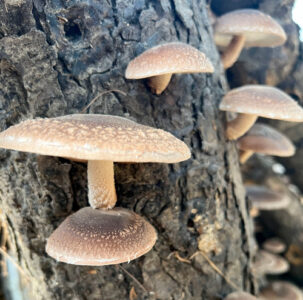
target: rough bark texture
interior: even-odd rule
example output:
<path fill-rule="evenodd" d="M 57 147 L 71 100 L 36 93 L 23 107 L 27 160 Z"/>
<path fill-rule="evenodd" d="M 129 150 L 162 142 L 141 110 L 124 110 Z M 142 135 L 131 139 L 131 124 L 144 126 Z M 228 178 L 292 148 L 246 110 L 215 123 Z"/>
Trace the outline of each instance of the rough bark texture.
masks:
<path fill-rule="evenodd" d="M 0 126 L 1 130 L 28 118 L 51 117 L 78 112 L 102 91 L 116 88 L 127 94 L 111 93 L 98 98 L 88 112 L 123 116 L 144 124 L 165 129 L 185 141 L 192 151 L 192 158 L 184 163 L 172 165 L 156 164 L 115 164 L 115 175 L 119 206 L 127 207 L 146 217 L 157 229 L 159 237 L 154 249 L 143 257 L 123 266 L 141 282 L 150 293 L 146 293 L 117 266 L 95 268 L 74 266 L 56 262 L 45 254 L 46 239 L 67 215 L 87 205 L 86 165 L 59 158 L 39 156 L 32 154 L 0 150 L 1 169 L 0 178 L 0 194 L 2 213 L 7 224 L 11 243 L 10 251 L 27 276 L 26 286 L 31 292 L 30 299 L 128 299 L 130 290 L 134 286 L 139 299 L 211 299 L 224 296 L 233 289 L 210 266 L 200 254 L 188 264 L 177 259 L 171 254 L 176 251 L 184 258 L 202 249 L 234 284 L 246 290 L 254 289 L 250 269 L 253 243 L 239 168 L 237 152 L 233 142 L 226 142 L 224 134 L 224 114 L 218 112 L 218 104 L 226 88 L 224 77 L 212 38 L 206 3 L 202 0 L 185 1 L 113 0 L 62 1 L 50 0 L 6 0 L 0 2 Z M 215 74 L 175 75 L 162 96 L 153 96 L 143 80 L 126 80 L 123 75 L 128 61 L 146 49 L 158 44 L 177 40 L 188 43 L 208 54 L 216 69 Z"/>

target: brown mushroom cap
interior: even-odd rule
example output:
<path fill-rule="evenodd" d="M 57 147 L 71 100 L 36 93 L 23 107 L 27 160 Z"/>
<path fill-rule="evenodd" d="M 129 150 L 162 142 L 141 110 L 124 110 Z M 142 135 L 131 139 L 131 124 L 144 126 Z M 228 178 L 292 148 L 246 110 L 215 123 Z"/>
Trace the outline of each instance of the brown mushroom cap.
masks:
<path fill-rule="evenodd" d="M 282 274 L 288 271 L 289 269 L 289 263 L 282 257 L 268 252 L 264 250 L 259 250 L 256 256 L 256 258 L 253 264 L 253 269 L 256 273 L 261 274 L 271 274 L 273 275 L 278 274 Z"/>
<path fill-rule="evenodd" d="M 146 221 L 140 216 L 129 210 L 121 208 L 115 208 L 111 210 L 100 210 L 87 207 L 81 209 L 77 212 L 65 219 L 63 223 L 52 233 L 47 242 L 46 251 L 49 255 L 59 261 L 71 264 L 80 265 L 92 265 L 97 266 L 102 265 L 117 264 L 130 261 L 146 253 L 152 248 L 156 241 L 157 235 L 155 229 Z"/>
<path fill-rule="evenodd" d="M 79 115 L 75 114 L 56 118 L 27 120 L 0 133 L 0 147 L 16 150 L 56 156 L 67 157 L 72 159 L 88 161 L 88 178 L 89 202 L 92 207 L 108 209 L 113 208 L 117 200 L 114 182 L 114 174 L 113 161 L 128 162 L 161 162 L 172 163 L 182 161 L 190 157 L 190 152 L 187 146 L 168 132 L 139 124 L 121 117 L 105 115 Z"/>
<path fill-rule="evenodd" d="M 237 142 L 239 149 L 247 151 L 251 151 L 270 155 L 285 156 L 292 156 L 295 152 L 295 148 L 291 141 L 284 135 L 278 131 L 271 127 L 263 124 L 254 124 L 252 128 L 244 135 L 246 136 L 241 137 Z"/>
<path fill-rule="evenodd" d="M 267 118 L 276 119 L 294 122 L 303 122 L 303 109 L 292 98 L 282 91 L 273 87 L 262 85 L 248 85 L 231 90 L 224 96 L 220 105 L 220 110 L 241 113 L 255 115 Z"/>
<path fill-rule="evenodd" d="M 272 47 L 279 46 L 285 43 L 287 37 L 282 27 L 271 17 L 258 10 L 250 9 L 242 9 L 240 10 L 236 10 L 225 14 L 218 18 L 215 25 L 215 41 L 218 46 L 226 47 L 230 42 L 233 36 L 237 35 L 241 35 L 245 36 L 245 43 L 244 47 Z"/>
<path fill-rule="evenodd" d="M 48 155 L 73 158 L 83 160 L 104 160 L 126 162 L 164 162 L 169 163 L 178 162 L 190 158 L 190 152 L 187 146 L 182 142 L 169 133 L 162 130 L 138 124 L 130 120 L 120 117 L 107 115 L 81 114 L 76 114 L 53 118 L 28 120 L 11 127 L 0 133 L 0 147 L 10 149 Z"/>
<path fill-rule="evenodd" d="M 271 283 L 261 291 L 260 295 L 261 299 L 278 300 L 303 300 L 303 295 L 299 288 L 292 284 L 288 282 L 280 281 L 275 281 Z"/>
<path fill-rule="evenodd" d="M 246 292 L 240 291 L 236 291 L 238 292 L 234 292 L 230 294 L 226 297 L 225 296 L 224 300 L 257 300 L 257 298 L 250 294 Z"/>
<path fill-rule="evenodd" d="M 267 187 L 259 186 L 252 185 L 250 186 L 246 186 L 246 194 L 249 199 L 252 203 L 252 206 L 261 210 L 275 210 L 282 209 L 288 206 L 290 202 L 290 198 L 287 195 L 274 192 L 266 188 Z"/>
<path fill-rule="evenodd" d="M 178 42 L 174 42 L 157 46 L 147 50 L 133 60 L 129 63 L 124 76 L 129 79 L 139 79 L 166 74 L 179 73 L 213 72 L 214 69 L 211 63 L 205 54 L 190 45 Z"/>
<path fill-rule="evenodd" d="M 286 244 L 280 239 L 276 237 L 268 239 L 263 243 L 262 247 L 266 250 L 272 253 L 277 254 L 284 252 L 286 249 Z"/>

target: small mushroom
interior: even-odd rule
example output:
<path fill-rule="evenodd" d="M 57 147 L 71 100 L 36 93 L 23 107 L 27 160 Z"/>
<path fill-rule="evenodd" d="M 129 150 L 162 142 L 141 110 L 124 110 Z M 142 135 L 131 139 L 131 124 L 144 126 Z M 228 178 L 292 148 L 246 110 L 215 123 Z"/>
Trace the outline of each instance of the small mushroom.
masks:
<path fill-rule="evenodd" d="M 244 47 L 248 48 L 251 47 L 276 47 L 284 44 L 286 40 L 286 34 L 282 27 L 273 19 L 269 16 L 258 10 L 250 9 L 243 9 L 237 10 L 225 14 L 217 18 L 214 31 L 215 44 L 226 49 L 222 55 L 222 62 L 225 69 L 229 68 L 235 63 Z"/>
<path fill-rule="evenodd" d="M 260 296 L 262 300 L 303 300 L 303 295 L 300 289 L 294 285 L 289 282 L 281 281 L 276 281 L 272 282 L 266 287 L 261 291 Z"/>
<path fill-rule="evenodd" d="M 242 87 L 231 90 L 224 96 L 220 105 L 220 110 L 238 113 L 238 116 L 227 124 L 227 128 L 226 133 L 229 140 L 234 140 L 245 134 L 253 125 L 259 116 L 266 118 L 276 119 L 294 122 L 303 122 L 303 109 L 297 104 L 298 103 L 282 91 L 276 88 L 264 85 L 247 85 Z"/>
<path fill-rule="evenodd" d="M 269 274 L 274 275 L 286 273 L 289 269 L 289 263 L 282 257 L 268 252 L 264 250 L 259 250 L 257 253 L 255 260 L 252 266 L 252 269 L 258 274 Z"/>
<path fill-rule="evenodd" d="M 117 198 L 115 189 L 113 161 L 122 162 L 160 162 L 173 163 L 185 160 L 190 157 L 189 147 L 169 133 L 162 130 L 142 125 L 121 117 L 105 115 L 79 115 L 75 114 L 55 118 L 27 120 L 0 133 L 0 147 L 14 150 L 30 152 L 46 155 L 59 156 L 88 161 L 88 180 L 89 202 L 92 207 L 108 209 L 114 207 Z"/>
<path fill-rule="evenodd" d="M 207 72 L 212 73 L 214 69 L 211 63 L 204 53 L 187 44 L 177 42 L 173 42 L 157 46 L 147 50 L 140 55 L 129 62 L 124 76 L 128 79 L 138 79 L 149 78 L 149 85 L 153 93 L 160 94 L 163 92 L 169 83 L 173 73 L 194 73 Z"/>
<path fill-rule="evenodd" d="M 58 261 L 78 265 L 87 265 L 98 266 L 128 262 L 141 256 L 148 252 L 156 242 L 157 236 L 155 229 L 139 215 L 129 210 L 121 208 L 115 208 L 111 210 L 102 210 L 86 207 L 67 217 L 51 235 L 47 241 L 46 252 Z"/>
<path fill-rule="evenodd" d="M 274 254 L 279 254 L 285 251 L 286 249 L 286 244 L 279 238 L 275 237 L 273 238 L 268 239 L 263 243 L 262 247 L 266 250 Z"/>
<path fill-rule="evenodd" d="M 237 291 L 235 292 L 234 292 L 230 294 L 226 297 L 225 296 L 224 300 L 256 300 L 258 299 L 254 296 L 246 292 L 241 291 Z"/>
<path fill-rule="evenodd" d="M 251 128 L 245 135 L 238 139 L 237 143 L 238 147 L 241 151 L 240 156 L 240 161 L 243 165 L 250 157 L 255 152 L 269 155 L 273 155 L 285 157 L 294 155 L 295 151 L 295 147 L 291 141 L 284 135 L 275 129 L 269 126 L 262 124 L 254 124 Z"/>
<path fill-rule="evenodd" d="M 246 194 L 249 200 L 251 201 L 252 207 L 254 207 L 261 210 L 277 210 L 285 208 L 289 205 L 290 201 L 290 199 L 286 194 L 274 192 L 263 186 L 249 185 L 251 186 L 246 186 Z"/>

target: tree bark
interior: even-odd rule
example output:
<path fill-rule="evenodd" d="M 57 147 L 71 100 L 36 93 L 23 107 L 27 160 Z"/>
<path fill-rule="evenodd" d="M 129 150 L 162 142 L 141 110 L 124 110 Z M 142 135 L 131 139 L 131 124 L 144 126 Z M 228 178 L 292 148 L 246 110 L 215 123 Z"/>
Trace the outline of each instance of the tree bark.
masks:
<path fill-rule="evenodd" d="M 0 150 L 1 169 L 0 192 L 2 215 L 9 232 L 10 254 L 20 267 L 30 299 L 128 299 L 133 286 L 139 299 L 210 299 L 223 296 L 234 290 L 211 266 L 200 254 L 191 260 L 182 262 L 174 253 L 187 258 L 201 249 L 209 257 L 233 284 L 244 290 L 257 290 L 250 269 L 254 248 L 251 227 L 247 212 L 235 143 L 226 141 L 224 113 L 219 113 L 218 104 L 226 89 L 226 85 L 207 14 L 207 6 L 204 0 L 180 1 L 156 1 L 148 0 L 124 1 L 120 0 L 104 1 L 6 0 L 0 3 L 0 130 L 29 118 L 51 117 L 80 112 L 90 101 L 104 91 L 115 89 L 124 92 L 112 92 L 98 98 L 89 109 L 89 113 L 111 114 L 125 117 L 144 124 L 169 131 L 182 140 L 191 148 L 193 158 L 180 164 L 115 164 L 115 178 L 118 200 L 117 205 L 131 209 L 147 218 L 158 230 L 158 240 L 154 248 L 147 255 L 122 266 L 143 285 L 144 289 L 117 266 L 95 267 L 80 267 L 57 262 L 45 254 L 46 239 L 67 216 L 88 204 L 86 165 L 58 158 L 11 151 Z M 166 91 L 160 96 L 153 95 L 144 80 L 126 80 L 123 75 L 128 62 L 146 49 L 161 43 L 180 40 L 206 52 L 216 69 L 215 74 L 194 74 L 174 75 Z"/>

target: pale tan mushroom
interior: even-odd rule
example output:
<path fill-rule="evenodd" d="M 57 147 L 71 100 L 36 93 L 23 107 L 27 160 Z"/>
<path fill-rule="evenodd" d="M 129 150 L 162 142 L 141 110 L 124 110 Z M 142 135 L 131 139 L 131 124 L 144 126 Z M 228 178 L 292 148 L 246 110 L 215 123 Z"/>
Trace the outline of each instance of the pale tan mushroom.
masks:
<path fill-rule="evenodd" d="M 190 157 L 190 152 L 187 146 L 168 132 L 139 124 L 127 119 L 115 116 L 89 114 L 91 115 L 69 115 L 55 118 L 27 120 L 0 133 L 0 147 L 10 149 L 48 155 L 65 157 L 88 161 L 88 178 L 89 202 L 92 207 L 108 209 L 114 207 L 117 198 L 115 189 L 113 161 L 122 162 L 160 162 L 173 163 L 185 160 Z"/>
<path fill-rule="evenodd" d="M 267 239 L 262 245 L 263 248 L 268 251 L 275 254 L 279 254 L 285 251 L 286 249 L 286 244 L 279 238 L 275 237 L 273 238 Z"/>
<path fill-rule="evenodd" d="M 294 155 L 295 151 L 295 147 L 291 141 L 284 135 L 275 129 L 267 125 L 258 123 L 259 124 L 254 124 L 251 128 L 245 135 L 238 139 L 237 143 L 238 147 L 241 151 L 240 156 L 240 162 L 243 164 L 255 153 L 285 157 Z"/>
<path fill-rule="evenodd" d="M 259 250 L 253 263 L 252 268 L 255 273 L 260 274 L 269 274 L 273 275 L 286 273 L 289 269 L 289 263 L 282 257 L 268 252 L 264 250 Z"/>
<path fill-rule="evenodd" d="M 190 45 L 178 42 L 174 42 L 157 46 L 147 50 L 131 61 L 129 63 L 124 76 L 128 79 L 138 79 L 149 78 L 149 85 L 152 91 L 153 92 L 159 95 L 164 91 L 170 81 L 171 77 L 173 73 L 194 73 L 207 72 L 212 73 L 214 69 L 211 63 L 204 53 L 191 46 Z"/>
<path fill-rule="evenodd" d="M 247 186 L 246 187 L 246 194 L 248 198 L 251 202 L 252 207 L 262 210 L 277 210 L 282 209 L 288 206 L 290 202 L 290 198 L 287 195 L 275 192 L 263 186 L 251 185 Z"/>
<path fill-rule="evenodd" d="M 238 113 L 238 116 L 227 124 L 227 128 L 226 132 L 228 140 L 234 140 L 245 134 L 253 125 L 259 116 L 266 118 L 276 119 L 293 122 L 303 122 L 303 108 L 297 104 L 298 103 L 285 93 L 277 88 L 263 85 L 247 85 L 242 87 L 231 90 L 224 96 L 220 104 L 220 110 Z"/>
<path fill-rule="evenodd" d="M 286 34 L 282 27 L 273 19 L 269 16 L 258 10 L 252 9 L 240 9 L 225 14 L 217 18 L 215 25 L 214 32 L 215 44 L 225 49 L 222 55 L 222 62 L 225 69 L 231 67 L 237 60 L 243 48 L 256 47 L 276 47 L 284 44 L 286 40 Z"/>

